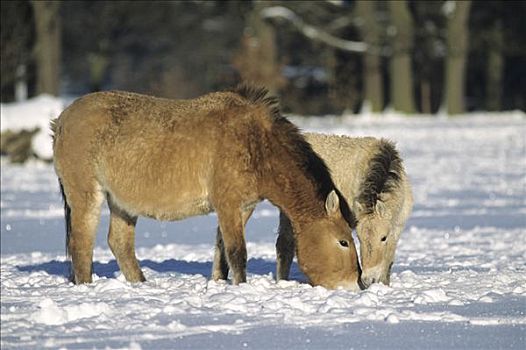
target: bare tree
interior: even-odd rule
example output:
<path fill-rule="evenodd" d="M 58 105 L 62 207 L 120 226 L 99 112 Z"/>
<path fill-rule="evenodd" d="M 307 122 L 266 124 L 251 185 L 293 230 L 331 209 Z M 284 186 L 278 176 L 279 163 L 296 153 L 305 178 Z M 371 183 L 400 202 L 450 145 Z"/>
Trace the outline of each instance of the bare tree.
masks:
<path fill-rule="evenodd" d="M 445 107 L 449 115 L 460 114 L 465 112 L 464 96 L 465 84 L 466 59 L 468 48 L 468 20 L 471 3 L 469 0 L 461 1 L 453 1 L 449 0 L 444 5 L 444 10 L 448 19 L 447 22 L 447 50 L 445 80 Z"/>
<path fill-rule="evenodd" d="M 234 58 L 234 64 L 240 73 L 242 80 L 258 84 L 266 87 L 272 94 L 276 94 L 279 89 L 284 83 L 281 73 L 281 67 L 278 61 L 275 34 L 274 28 L 264 20 L 260 13 L 267 7 L 265 2 L 258 1 L 254 3 L 254 8 L 248 16 L 247 23 L 244 34 L 241 41 L 241 47 L 238 53 Z"/>
<path fill-rule="evenodd" d="M 59 94 L 60 68 L 61 48 L 61 34 L 59 10 L 60 6 L 60 1 L 33 1 L 36 35 L 36 44 L 35 51 L 37 71 L 37 94 L 46 93 L 56 96 Z"/>
<path fill-rule="evenodd" d="M 308 38 L 321 42 L 335 48 L 349 52 L 363 53 L 365 94 L 364 105 L 370 107 L 373 112 L 380 112 L 383 108 L 384 103 L 383 88 L 383 81 L 381 71 L 381 58 L 385 53 L 382 43 L 383 31 L 381 26 L 378 22 L 377 10 L 378 2 L 368 1 L 356 1 L 355 22 L 361 30 L 363 42 L 357 42 L 336 37 L 318 27 L 310 25 L 305 22 L 291 10 L 280 6 L 276 6 L 265 9 L 263 15 L 267 17 L 279 17 L 287 19 L 301 32 Z M 391 80 L 391 103 L 393 108 L 398 111 L 409 114 L 415 112 L 411 55 L 413 47 L 413 23 L 407 1 L 388 1 L 388 8 L 392 24 L 390 44 L 391 48 L 390 68 Z"/>
<path fill-rule="evenodd" d="M 409 114 L 415 112 L 415 108 L 413 88 L 413 80 L 411 59 L 411 55 L 413 47 L 413 21 L 409 10 L 407 1 L 397 1 L 389 0 L 388 6 L 393 27 L 392 29 L 393 35 L 391 40 L 392 54 L 390 62 L 391 85 L 390 89 L 392 106 L 395 110 Z"/>
<path fill-rule="evenodd" d="M 503 68 L 504 64 L 503 45 L 503 35 L 502 24 L 500 20 L 497 20 L 490 30 L 488 41 L 488 53 L 486 77 L 487 95 L 487 104 L 486 106 L 488 110 L 497 111 L 501 109 L 501 99 Z"/>
<path fill-rule="evenodd" d="M 295 13 L 287 7 L 279 6 L 271 6 L 273 7 L 268 7 L 261 11 L 261 15 L 265 18 L 282 18 L 289 21 L 303 34 L 310 39 L 322 42 L 332 47 L 351 52 L 364 52 L 368 49 L 366 43 L 342 39 L 334 36 L 321 29 L 306 23 Z"/>
<path fill-rule="evenodd" d="M 384 105 L 383 82 L 381 68 L 381 58 L 379 50 L 380 44 L 380 38 L 382 33 L 382 29 L 375 15 L 376 2 L 362 0 L 356 2 L 356 14 L 359 19 L 358 22 L 363 39 L 367 45 L 367 50 L 364 57 L 364 79 L 365 95 L 363 104 L 366 108 L 370 108 L 372 112 L 378 113 L 382 111 Z"/>
<path fill-rule="evenodd" d="M 32 37 L 33 28 L 32 23 L 32 12 L 30 3 L 20 1 L 5 1 L 1 3 L 1 19 L 0 23 L 1 27 L 1 58 L 0 62 L 1 70 L 0 80 L 1 86 L 1 98 L 2 102 L 17 99 L 24 99 L 25 94 L 27 98 L 27 90 L 17 92 L 17 87 L 25 84 L 30 74 L 28 67 L 31 61 Z"/>
<path fill-rule="evenodd" d="M 346 54 L 362 54 L 368 50 L 368 44 L 363 42 L 344 39 L 332 34 L 335 28 L 339 28 L 347 26 L 353 23 L 353 18 L 349 14 L 343 15 L 332 21 L 328 25 L 314 24 L 309 24 L 295 11 L 287 7 L 281 6 L 270 6 L 261 11 L 262 18 L 276 18 L 284 20 L 292 24 L 297 31 L 313 42 L 321 43 L 325 48 L 326 52 L 331 52 L 327 57 L 330 74 L 329 75 L 329 82 L 331 99 L 337 104 L 341 104 L 346 109 L 354 109 L 355 101 L 360 95 L 352 92 L 353 88 L 353 84 L 349 82 L 349 76 L 341 76 L 341 74 L 346 75 L 348 71 L 354 69 L 351 62 L 345 60 Z M 341 6 L 336 3 L 335 6 Z M 366 73 L 365 76 L 370 77 Z"/>

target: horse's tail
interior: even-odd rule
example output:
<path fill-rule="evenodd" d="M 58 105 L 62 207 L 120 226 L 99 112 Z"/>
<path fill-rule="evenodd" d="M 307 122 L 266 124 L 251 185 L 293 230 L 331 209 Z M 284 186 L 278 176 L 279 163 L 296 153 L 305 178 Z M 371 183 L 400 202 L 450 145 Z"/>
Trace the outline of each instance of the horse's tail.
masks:
<path fill-rule="evenodd" d="M 53 144 L 55 143 L 55 139 L 57 134 L 58 126 L 58 118 L 56 119 L 51 120 L 49 125 L 51 133 L 51 137 L 52 137 Z"/>
<path fill-rule="evenodd" d="M 59 178 L 59 183 L 61 195 L 64 203 L 65 226 L 65 232 L 66 234 L 65 239 L 65 243 L 66 257 L 70 258 L 69 257 L 69 243 L 71 232 L 71 209 L 67 201 L 67 199 L 65 195 L 63 185 L 61 180 Z"/>

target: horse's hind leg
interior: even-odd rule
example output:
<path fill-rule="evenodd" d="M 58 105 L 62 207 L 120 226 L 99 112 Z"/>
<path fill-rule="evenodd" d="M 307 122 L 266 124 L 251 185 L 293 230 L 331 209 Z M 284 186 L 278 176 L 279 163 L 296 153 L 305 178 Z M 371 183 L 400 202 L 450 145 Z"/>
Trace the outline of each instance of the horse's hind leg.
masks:
<path fill-rule="evenodd" d="M 108 237 L 108 243 L 116 259 L 120 269 L 128 282 L 141 282 L 146 280 L 139 266 L 135 253 L 135 228 L 137 217 L 133 217 L 125 213 L 117 207 L 109 199 L 110 213 L 110 225 Z"/>
<path fill-rule="evenodd" d="M 215 245 L 214 258 L 212 272 L 212 278 L 214 281 L 221 280 L 226 280 L 228 277 L 229 268 L 226 257 L 222 235 L 220 227 L 218 227 L 217 230 L 216 241 Z"/>
<path fill-rule="evenodd" d="M 289 277 L 290 269 L 294 255 L 295 248 L 295 244 L 294 240 L 292 227 L 290 221 L 286 215 L 282 212 L 280 212 L 280 220 L 278 232 L 278 236 L 276 245 L 277 265 L 277 280 L 287 280 Z"/>
<path fill-rule="evenodd" d="M 100 208 L 103 198 L 102 194 L 97 188 L 90 191 L 83 191 L 79 189 L 72 191 L 70 187 L 68 199 L 68 204 L 71 209 L 71 231 L 67 240 L 68 244 L 68 251 L 71 257 L 73 270 L 71 278 L 74 283 L 79 284 L 92 282 L 92 269 L 93 249 L 100 213 Z"/>

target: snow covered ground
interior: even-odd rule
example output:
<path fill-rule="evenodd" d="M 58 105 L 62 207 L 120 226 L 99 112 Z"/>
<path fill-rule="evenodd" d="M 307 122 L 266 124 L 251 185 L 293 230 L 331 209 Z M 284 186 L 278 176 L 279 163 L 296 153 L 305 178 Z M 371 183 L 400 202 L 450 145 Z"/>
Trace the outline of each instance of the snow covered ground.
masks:
<path fill-rule="evenodd" d="M 65 260 L 62 204 L 52 166 L 34 162 L 23 166 L 14 166 L 1 161 L 1 349 L 63 348 L 72 349 L 150 349 L 165 348 L 188 349 L 333 349 L 392 348 L 415 349 L 459 348 L 466 349 L 526 349 L 526 118 L 521 112 L 497 115 L 476 115 L 447 120 L 442 118 L 354 118 L 294 119 L 304 130 L 364 136 L 388 137 L 398 143 L 414 188 L 415 208 L 400 241 L 390 287 L 375 285 L 360 293 L 307 286 L 297 264 L 293 264 L 292 281 L 276 283 L 274 246 L 278 211 L 266 202 L 260 204 L 247 226 L 248 254 L 248 283 L 239 286 L 209 281 L 217 217 L 212 215 L 171 223 L 140 219 L 137 228 L 137 254 L 148 281 L 135 285 L 125 282 L 105 241 L 109 213 L 104 209 L 97 239 L 94 263 L 94 284 L 75 286 L 66 281 L 68 264 Z M 2 129 L 22 124 L 27 115 L 27 105 L 2 106 Z M 33 125 L 46 125 L 49 112 L 55 109 L 53 100 L 43 99 L 32 107 Z M 44 141 L 38 141 L 42 152 L 50 152 Z M 44 110 L 41 118 L 34 116 Z"/>

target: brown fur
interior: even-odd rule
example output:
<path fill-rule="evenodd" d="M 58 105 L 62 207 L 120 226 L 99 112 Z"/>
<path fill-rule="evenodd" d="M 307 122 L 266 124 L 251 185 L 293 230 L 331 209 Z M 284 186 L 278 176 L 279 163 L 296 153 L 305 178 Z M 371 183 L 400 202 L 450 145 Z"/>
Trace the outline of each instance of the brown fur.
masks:
<path fill-rule="evenodd" d="M 227 266 L 232 270 L 235 284 L 246 281 L 246 254 L 244 227 L 256 203 L 267 198 L 287 214 L 297 235 L 299 264 L 312 284 L 334 288 L 340 286 L 356 288 L 359 276 L 359 267 L 350 229 L 339 209 L 347 204 L 334 190 L 335 186 L 323 161 L 314 152 L 295 126 L 280 114 L 275 99 L 266 97 L 266 90 L 242 87 L 234 91 L 212 93 L 193 100 L 171 100 L 124 92 L 103 92 L 86 95 L 76 101 L 53 123 L 55 168 L 62 186 L 70 223 L 68 250 L 72 258 L 73 280 L 77 283 L 90 282 L 93 244 L 101 203 L 107 198 L 111 214 L 108 242 L 125 277 L 132 282 L 145 280 L 134 254 L 134 227 L 138 216 L 146 216 L 162 220 L 177 220 L 192 216 L 217 211 L 221 238 L 227 263 L 222 265 L 223 273 Z M 337 243 L 344 239 L 350 244 L 345 250 Z M 225 278 L 225 274 L 217 273 L 213 278 Z"/>

